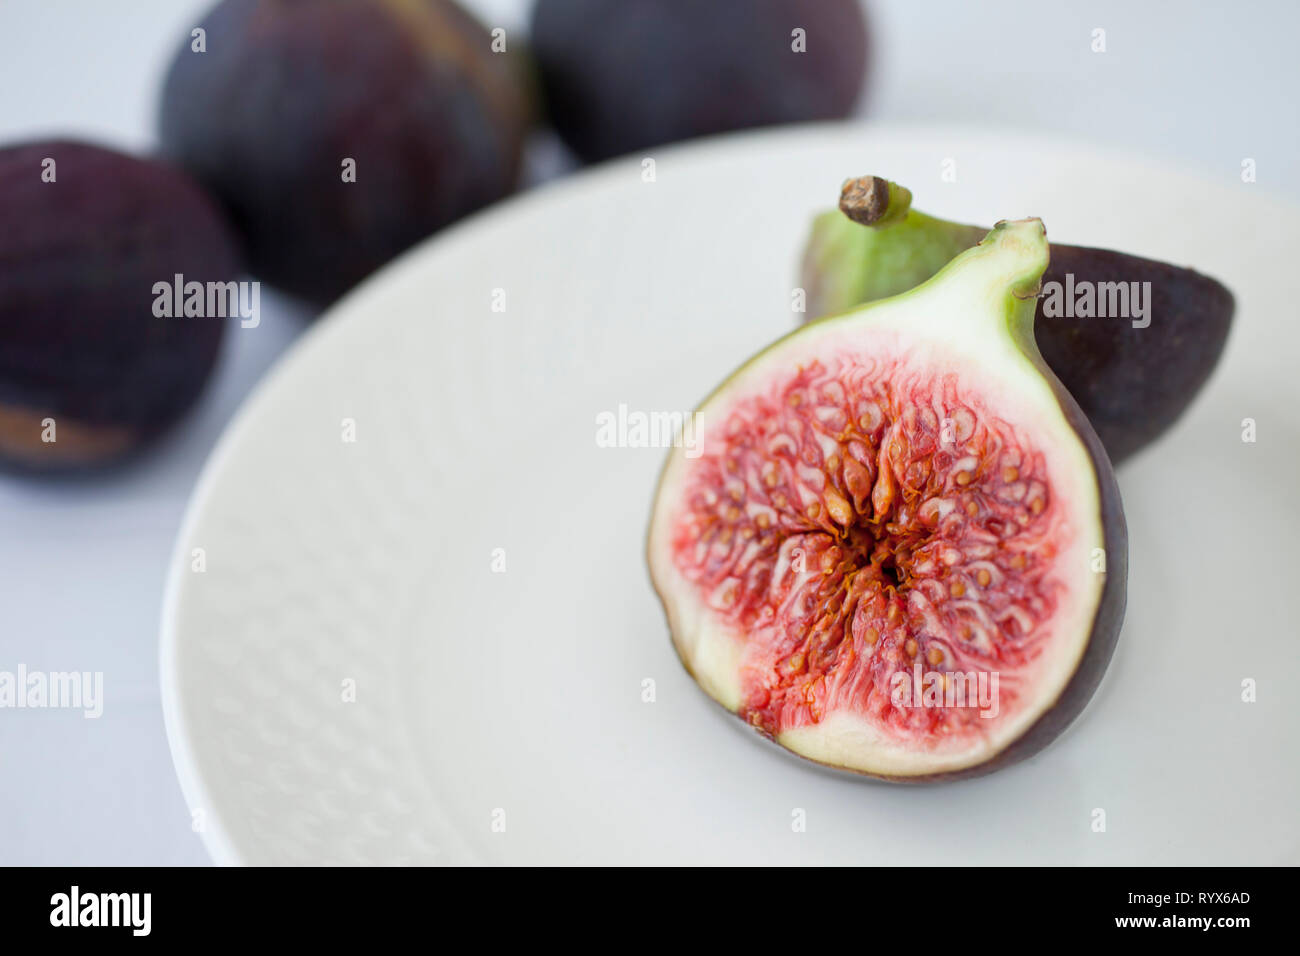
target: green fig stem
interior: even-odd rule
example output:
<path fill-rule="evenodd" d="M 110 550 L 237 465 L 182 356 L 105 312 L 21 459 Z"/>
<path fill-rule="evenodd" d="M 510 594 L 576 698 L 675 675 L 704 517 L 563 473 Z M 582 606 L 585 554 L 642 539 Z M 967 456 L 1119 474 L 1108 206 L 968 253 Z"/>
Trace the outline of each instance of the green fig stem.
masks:
<path fill-rule="evenodd" d="M 838 210 L 830 210 L 816 217 L 805 251 L 801 271 L 801 285 L 807 293 L 806 306 L 811 317 L 836 314 L 864 302 L 899 294 L 927 280 L 952 259 L 984 238 L 988 229 L 945 221 L 911 209 L 911 191 L 880 176 L 864 176 L 844 182 Z"/>

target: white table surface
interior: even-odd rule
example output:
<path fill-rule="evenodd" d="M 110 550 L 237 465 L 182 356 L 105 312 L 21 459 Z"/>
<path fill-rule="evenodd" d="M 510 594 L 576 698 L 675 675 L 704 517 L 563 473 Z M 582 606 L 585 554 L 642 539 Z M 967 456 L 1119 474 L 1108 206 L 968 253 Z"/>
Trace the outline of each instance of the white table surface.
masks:
<path fill-rule="evenodd" d="M 200 864 L 208 862 L 177 785 L 162 724 L 157 673 L 157 633 L 164 569 L 188 494 L 210 448 L 249 388 L 304 327 L 305 313 L 274 297 L 266 297 L 258 329 L 232 328 L 216 379 L 195 413 L 162 447 L 129 471 L 101 481 L 51 484 L 0 477 L 0 669 L 103 671 L 105 703 L 99 720 L 60 710 L 0 710 L 0 864 Z M 1259 189 L 1300 200 L 1300 128 L 1295 121 L 1300 79 L 1292 48 L 1300 23 L 1300 6 L 1290 2 L 1173 3 L 1102 0 L 1069 5 L 1020 0 L 974 4 L 962 0 L 870 2 L 877 55 L 864 117 L 1046 131 L 1170 160 L 1211 177 L 1238 178 L 1243 157 L 1256 160 Z M 60 133 L 131 148 L 149 148 L 161 74 L 208 0 L 4 0 L 0 5 L 0 144 Z M 522 26 L 529 0 L 467 2 L 493 25 Z M 542 142 L 533 158 L 535 170 L 553 166 L 554 147 Z M 1093 29 L 1106 30 L 1106 53 L 1090 51 Z"/>

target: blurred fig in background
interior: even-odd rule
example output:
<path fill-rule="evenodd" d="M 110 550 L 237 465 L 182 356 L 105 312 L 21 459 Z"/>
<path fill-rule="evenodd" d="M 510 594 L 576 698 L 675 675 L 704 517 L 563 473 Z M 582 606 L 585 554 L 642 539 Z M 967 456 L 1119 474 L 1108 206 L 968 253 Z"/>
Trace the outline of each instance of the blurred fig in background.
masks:
<path fill-rule="evenodd" d="M 81 143 L 52 141 L 31 143 L 0 150 L 0 414 L 0 465 L 11 470 L 57 472 L 107 465 L 122 460 L 176 421 L 196 400 L 215 365 L 226 319 L 208 314 L 206 294 L 189 315 L 175 309 L 175 284 L 233 281 L 241 267 L 234 234 L 211 199 L 184 173 L 164 164 Z"/>
<path fill-rule="evenodd" d="M 518 179 L 523 141 L 531 123 L 531 97 L 517 66 L 523 48 L 517 37 L 491 32 L 449 0 L 224 0 L 205 17 L 174 59 L 162 96 L 160 130 L 164 150 L 220 196 L 245 237 L 253 273 L 316 305 L 328 303 L 382 264 L 437 229 L 513 191 Z"/>
<path fill-rule="evenodd" d="M 748 127 L 843 117 L 851 112 L 864 84 L 869 36 L 859 0 L 538 0 L 533 10 L 532 43 L 550 118 L 564 140 L 583 160 L 594 161 L 669 142 Z"/>

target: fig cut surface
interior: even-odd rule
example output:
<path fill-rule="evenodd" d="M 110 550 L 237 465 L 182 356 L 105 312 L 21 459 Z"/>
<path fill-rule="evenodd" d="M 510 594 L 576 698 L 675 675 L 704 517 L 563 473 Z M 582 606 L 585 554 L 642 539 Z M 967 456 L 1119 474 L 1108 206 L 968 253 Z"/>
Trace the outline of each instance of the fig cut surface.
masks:
<path fill-rule="evenodd" d="M 1084 707 L 1110 658 L 1123 614 L 1126 550 L 1123 516 L 1110 465 L 1091 427 L 1039 357 L 1032 338 L 1035 295 L 1049 252 L 1040 221 L 1005 222 L 924 285 L 900 296 L 803 327 L 751 360 L 711 395 L 697 411 L 696 442 L 672 450 L 657 492 L 648 539 L 649 565 L 680 659 L 705 691 L 764 735 L 803 757 L 841 769 L 897 780 L 925 780 L 987 772 L 1044 747 Z"/>

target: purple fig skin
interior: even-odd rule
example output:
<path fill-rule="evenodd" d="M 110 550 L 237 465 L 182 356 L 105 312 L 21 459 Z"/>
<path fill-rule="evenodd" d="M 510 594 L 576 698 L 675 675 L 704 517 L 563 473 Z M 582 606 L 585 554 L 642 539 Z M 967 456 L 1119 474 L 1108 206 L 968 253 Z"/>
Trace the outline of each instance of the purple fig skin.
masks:
<path fill-rule="evenodd" d="M 64 473 L 107 466 L 128 458 L 176 422 L 196 401 L 216 365 L 226 318 L 154 316 L 155 283 L 172 284 L 177 273 L 189 281 L 230 281 L 241 273 L 241 257 L 234 235 L 215 203 L 181 171 L 165 164 L 78 142 L 47 141 L 0 149 L 0 215 L 6 227 L 0 237 L 0 468 L 23 472 Z M 56 441 L 42 441 L 43 419 L 54 418 Z M 43 181 L 44 160 L 54 160 L 54 182 Z"/>
<path fill-rule="evenodd" d="M 591 163 L 657 145 L 728 131 L 774 124 L 838 118 L 850 114 L 861 93 L 869 56 L 869 32 L 860 0 L 817 0 L 808 4 L 784 0 L 538 0 L 532 14 L 531 38 L 550 118 L 563 139 L 583 160 Z M 795 29 L 803 29 L 807 52 L 795 51 Z"/>
<path fill-rule="evenodd" d="M 1123 461 L 1167 431 L 1181 416 L 1209 378 L 1223 353 L 1235 310 L 1233 294 L 1216 280 L 1193 270 L 1109 250 L 1055 244 L 1052 249 L 1053 263 L 1044 281 L 1064 283 L 1071 274 L 1075 283 L 1150 282 L 1149 326 L 1135 329 L 1128 319 L 1047 317 L 1040 298 L 1036 322 L 1037 342 L 1043 356 L 1087 414 L 1114 462 Z"/>
<path fill-rule="evenodd" d="M 253 274 L 318 307 L 328 305 L 383 264 L 439 229 L 514 191 L 519 180 L 524 139 L 531 125 L 533 108 L 511 37 L 505 52 L 493 52 L 493 35 L 452 0 L 352 0 L 348 2 L 305 2 L 301 0 L 224 0 L 205 15 L 206 52 L 193 52 L 188 34 L 169 70 L 160 105 L 159 129 L 163 152 L 190 172 L 224 203 L 245 241 Z M 355 177 L 343 164 L 355 162 Z"/>

